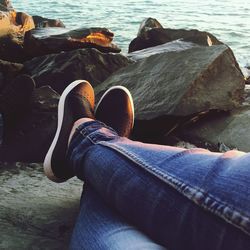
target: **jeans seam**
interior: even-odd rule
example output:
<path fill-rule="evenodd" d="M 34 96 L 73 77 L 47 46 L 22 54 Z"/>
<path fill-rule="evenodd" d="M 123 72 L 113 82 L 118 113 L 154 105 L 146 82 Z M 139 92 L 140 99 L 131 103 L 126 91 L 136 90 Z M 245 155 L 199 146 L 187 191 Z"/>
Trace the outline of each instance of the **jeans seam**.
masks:
<path fill-rule="evenodd" d="M 84 128 L 80 130 L 79 133 L 82 134 L 80 135 L 84 137 L 84 139 L 88 139 L 91 143 L 96 144 L 96 143 L 88 134 L 87 136 L 88 131 Z"/>
<path fill-rule="evenodd" d="M 204 208 L 206 210 L 211 212 L 222 218 L 231 224 L 245 232 L 246 234 L 250 235 L 250 221 L 249 216 L 245 215 L 241 212 L 237 211 L 225 202 L 219 200 L 212 195 L 207 193 L 203 190 L 199 188 L 191 186 L 190 184 L 186 184 L 182 181 L 168 173 L 167 174 L 146 163 L 139 158 L 135 155 L 131 153 L 116 145 L 111 144 L 104 141 L 101 141 L 96 143 L 97 144 L 105 146 L 111 148 L 125 156 L 141 167 L 148 172 L 161 179 L 165 183 L 172 187 L 177 191 L 193 202 L 197 205 Z"/>

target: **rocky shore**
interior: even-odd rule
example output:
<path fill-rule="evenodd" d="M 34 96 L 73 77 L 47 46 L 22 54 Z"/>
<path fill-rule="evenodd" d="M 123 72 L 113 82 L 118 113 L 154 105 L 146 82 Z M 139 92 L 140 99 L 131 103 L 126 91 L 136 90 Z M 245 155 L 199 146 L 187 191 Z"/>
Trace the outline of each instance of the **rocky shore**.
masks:
<path fill-rule="evenodd" d="M 25 73 L 33 77 L 36 82 L 31 109 L 5 136 L 5 142 L 0 151 L 0 177 L 2 189 L 0 207 L 1 236 L 0 249 L 66 249 L 74 221 L 76 217 L 81 188 L 81 183 L 74 180 L 62 186 L 53 185 L 43 176 L 41 164 L 56 130 L 58 101 L 61 93 L 75 79 L 86 79 L 93 85 L 98 99 L 107 88 L 116 85 L 126 86 L 131 92 L 135 102 L 135 126 L 132 139 L 159 144 L 192 147 L 197 146 L 223 152 L 234 148 L 245 151 L 250 151 L 250 130 L 248 125 L 250 118 L 250 79 L 244 76 L 231 49 L 225 44 L 209 33 L 197 30 L 172 29 L 163 27 L 157 20 L 150 18 L 143 21 L 136 37 L 131 42 L 127 53 L 123 53 L 113 41 L 114 34 L 106 28 L 100 27 L 78 29 L 69 31 L 60 20 L 52 20 L 37 16 L 27 19 L 35 25 L 33 29 L 22 27 L 33 27 L 26 20 L 25 15 L 19 14 L 23 19 L 20 24 L 7 21 L 13 8 L 0 10 L 0 89 L 4 88 L 8 83 L 18 75 Z M 13 29 L 13 25 L 18 26 L 20 30 Z M 56 232 L 55 236 L 51 237 L 51 231 Z M 29 164 L 17 163 L 24 162 Z"/>

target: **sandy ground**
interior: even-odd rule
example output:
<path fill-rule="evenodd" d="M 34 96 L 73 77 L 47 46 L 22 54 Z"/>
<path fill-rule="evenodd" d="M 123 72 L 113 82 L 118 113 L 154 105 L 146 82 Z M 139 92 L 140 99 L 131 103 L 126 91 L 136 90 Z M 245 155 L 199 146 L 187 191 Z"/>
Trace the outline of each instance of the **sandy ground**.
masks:
<path fill-rule="evenodd" d="M 41 164 L 23 164 L 19 163 L 7 164 L 0 163 L 0 184 L 1 188 L 0 197 L 0 249 L 10 250 L 15 249 L 24 250 L 31 249 L 67 249 L 72 231 L 79 209 L 79 203 L 82 187 L 82 182 L 74 178 L 67 182 L 61 184 L 53 183 L 44 176 Z"/>

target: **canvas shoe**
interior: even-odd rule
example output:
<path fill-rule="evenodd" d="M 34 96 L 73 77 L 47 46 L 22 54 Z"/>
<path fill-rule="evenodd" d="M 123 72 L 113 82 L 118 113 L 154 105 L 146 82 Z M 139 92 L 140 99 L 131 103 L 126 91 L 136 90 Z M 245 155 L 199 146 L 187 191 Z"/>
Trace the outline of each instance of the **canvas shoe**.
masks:
<path fill-rule="evenodd" d="M 133 128 L 134 122 L 134 106 L 132 97 L 128 89 L 122 86 L 114 86 L 107 90 L 103 95 L 98 103 L 96 107 L 95 114 L 96 119 L 101 121 L 107 125 L 111 127 L 117 132 L 119 136 L 125 137 L 129 137 L 130 134 Z"/>
<path fill-rule="evenodd" d="M 74 176 L 72 169 L 67 165 L 66 155 L 68 146 L 68 142 L 69 138 L 74 122 L 81 118 L 90 118 L 94 119 L 93 113 L 95 100 L 94 93 L 93 89 L 89 82 L 82 80 L 78 80 L 73 82 L 65 89 L 60 98 L 58 106 L 58 121 L 56 133 L 51 145 L 46 155 L 44 162 L 44 170 L 47 177 L 51 180 L 55 182 L 63 182 L 70 178 Z"/>

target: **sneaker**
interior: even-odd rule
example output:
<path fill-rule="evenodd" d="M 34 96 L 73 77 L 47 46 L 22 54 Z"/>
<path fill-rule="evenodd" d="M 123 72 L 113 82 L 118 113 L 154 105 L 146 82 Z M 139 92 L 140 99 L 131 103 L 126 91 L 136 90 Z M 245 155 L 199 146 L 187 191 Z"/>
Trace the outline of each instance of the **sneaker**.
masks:
<path fill-rule="evenodd" d="M 92 87 L 89 82 L 82 80 L 78 80 L 73 82 L 65 89 L 60 98 L 58 106 L 58 119 L 57 130 L 54 138 L 45 158 L 44 163 L 44 171 L 47 177 L 51 180 L 55 182 L 63 182 L 70 178 L 74 176 L 73 170 L 67 165 L 66 155 L 68 146 L 68 142 L 71 130 L 73 126 L 74 122 L 81 118 L 94 118 L 93 112 L 95 100 L 94 95 L 94 91 Z"/>
<path fill-rule="evenodd" d="M 107 90 L 101 98 L 96 107 L 95 114 L 96 119 L 102 121 L 107 125 L 111 127 L 117 132 L 119 136 L 125 137 L 129 137 L 130 134 L 133 128 L 134 122 L 134 106 L 132 97 L 128 89 L 122 86 L 114 86 Z"/>
<path fill-rule="evenodd" d="M 23 116 L 23 115 L 31 106 L 31 101 L 32 93 L 35 87 L 35 83 L 34 81 L 30 76 L 26 75 L 20 75 L 15 78 L 11 83 L 4 88 L 0 96 L 0 113 L 2 114 L 4 122 L 4 126 L 9 127 L 15 124 L 16 121 Z"/>

